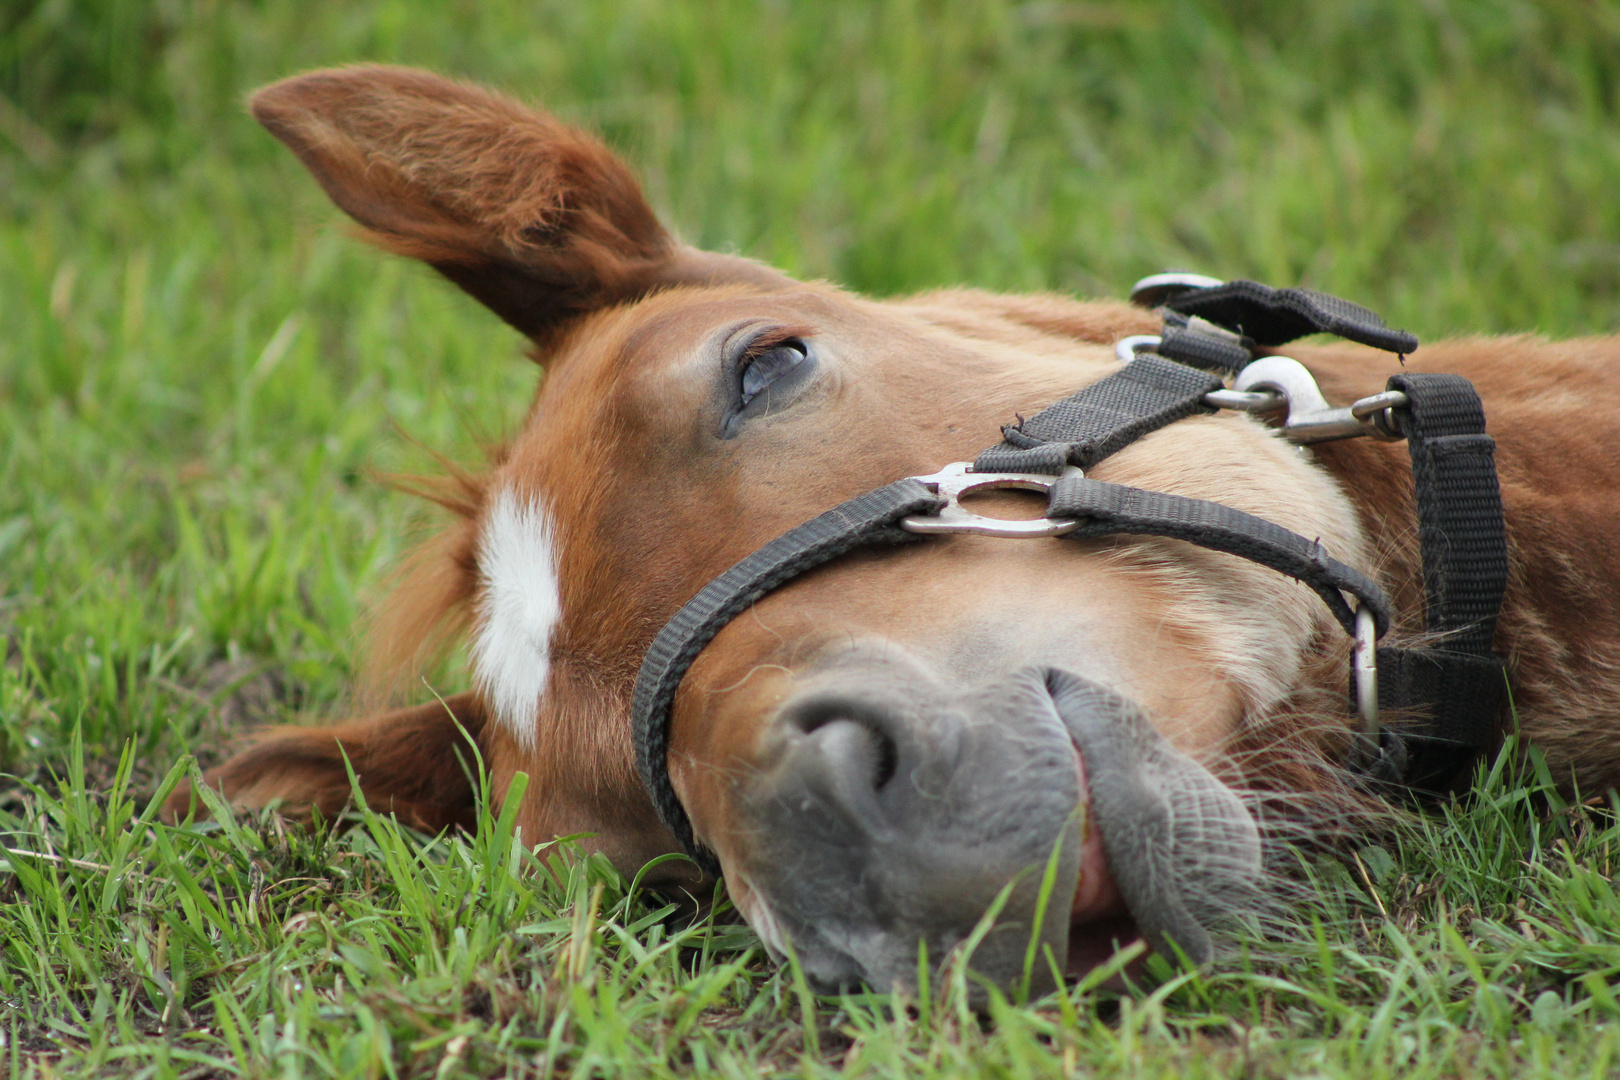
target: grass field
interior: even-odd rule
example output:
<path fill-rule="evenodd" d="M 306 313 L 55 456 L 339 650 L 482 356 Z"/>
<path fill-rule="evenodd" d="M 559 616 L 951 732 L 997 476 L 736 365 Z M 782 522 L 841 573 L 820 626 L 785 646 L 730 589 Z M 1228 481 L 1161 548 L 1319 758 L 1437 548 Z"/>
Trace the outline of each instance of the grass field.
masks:
<path fill-rule="evenodd" d="M 1605 800 L 1571 806 L 1531 755 L 1500 760 L 1476 799 L 1345 857 L 1305 862 L 1316 883 L 1291 935 L 1247 941 L 1229 961 L 1118 997 L 1085 984 L 1033 1004 L 997 1001 L 987 1021 L 968 1013 L 959 978 L 903 1008 L 887 998 L 815 999 L 737 924 L 683 925 L 605 866 L 555 849 L 530 852 L 496 819 L 472 837 L 421 838 L 369 813 L 347 832 L 309 835 L 264 816 L 181 830 L 154 824 L 156 799 L 236 729 L 341 711 L 353 672 L 356 623 L 392 561 L 434 515 L 370 479 L 374 472 L 432 466 L 424 446 L 467 462 L 519 420 L 537 377 L 512 333 L 429 273 L 358 246 L 296 163 L 242 112 L 247 89 L 304 67 L 366 59 L 416 63 L 500 85 L 601 131 L 635 163 L 658 207 L 687 239 L 882 294 L 951 283 L 1119 296 L 1137 276 L 1170 266 L 1324 288 L 1368 303 L 1425 338 L 1461 331 L 1611 332 L 1620 328 L 1620 8 L 1593 0 L 1345 0 L 1335 3 L 581 1 L 0 0 L 0 773 L 0 1069 L 5 1075 L 252 1076 L 671 1075 L 1566 1077 L 1620 1074 L 1620 825 Z M 421 695 L 461 689 L 453 667 Z"/>

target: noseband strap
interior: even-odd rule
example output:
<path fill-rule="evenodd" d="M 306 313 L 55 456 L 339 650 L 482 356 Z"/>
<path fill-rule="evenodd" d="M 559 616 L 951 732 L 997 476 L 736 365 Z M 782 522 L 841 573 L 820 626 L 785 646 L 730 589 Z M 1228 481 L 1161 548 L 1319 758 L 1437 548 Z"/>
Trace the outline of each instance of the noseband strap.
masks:
<path fill-rule="evenodd" d="M 1355 635 L 1356 612 L 1344 598 L 1347 592 L 1372 612 L 1379 636 L 1387 631 L 1392 613 L 1382 587 L 1364 574 L 1328 555 L 1318 540 L 1311 540 L 1266 520 L 1221 504 L 1093 480 L 1082 476 L 1065 476 L 1053 483 L 1046 515 L 1058 519 L 1078 519 L 1079 526 L 1064 535 L 1073 539 L 1118 535 L 1149 535 L 1180 540 L 1254 561 L 1306 584 L 1317 592 L 1347 634 Z"/>

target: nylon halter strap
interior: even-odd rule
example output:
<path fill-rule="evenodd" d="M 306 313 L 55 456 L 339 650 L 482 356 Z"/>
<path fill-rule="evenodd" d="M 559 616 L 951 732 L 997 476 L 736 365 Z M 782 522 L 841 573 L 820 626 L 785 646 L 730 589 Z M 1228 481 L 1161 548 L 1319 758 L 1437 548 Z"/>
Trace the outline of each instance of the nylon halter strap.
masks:
<path fill-rule="evenodd" d="M 1123 368 L 1003 431 L 1004 441 L 983 451 L 970 467 L 959 463 L 931 476 L 905 478 L 841 504 L 768 543 L 706 585 L 659 631 L 642 662 L 632 698 L 632 730 L 638 769 L 660 818 L 702 869 L 718 876 L 719 861 L 699 844 L 669 777 L 667 760 L 672 706 L 681 680 L 700 652 L 728 622 L 776 587 L 859 546 L 915 542 L 936 534 L 966 532 L 1009 537 L 1147 535 L 1173 538 L 1253 560 L 1311 586 L 1355 643 L 1350 698 L 1363 723 L 1349 767 L 1372 784 L 1433 792 L 1450 786 L 1493 736 L 1506 689 L 1504 664 L 1490 649 L 1507 575 L 1505 531 L 1494 462 L 1479 400 L 1468 380 L 1453 375 L 1403 374 L 1390 379 L 1386 390 L 1345 409 L 1329 409 L 1304 367 L 1279 356 L 1253 361 L 1253 349 L 1324 331 L 1402 354 L 1418 348 L 1413 335 L 1391 330 L 1372 311 L 1321 293 L 1179 275 L 1159 275 L 1139 282 L 1132 300 L 1164 307 L 1164 333 L 1120 342 Z M 1392 622 L 1389 602 L 1377 582 L 1327 554 L 1318 542 L 1222 504 L 1091 480 L 1083 472 L 1136 439 L 1178 420 L 1224 407 L 1266 412 L 1288 407 L 1283 436 L 1300 443 L 1364 435 L 1408 441 L 1416 490 L 1429 645 L 1419 649 L 1376 645 Z M 960 496 L 987 487 L 1026 487 L 1048 492 L 1047 517 L 1031 521 L 986 519 L 962 509 Z M 1398 734 L 1377 724 L 1380 711 L 1400 708 L 1418 717 Z M 1232 391 L 1208 368 L 1237 374 Z"/>

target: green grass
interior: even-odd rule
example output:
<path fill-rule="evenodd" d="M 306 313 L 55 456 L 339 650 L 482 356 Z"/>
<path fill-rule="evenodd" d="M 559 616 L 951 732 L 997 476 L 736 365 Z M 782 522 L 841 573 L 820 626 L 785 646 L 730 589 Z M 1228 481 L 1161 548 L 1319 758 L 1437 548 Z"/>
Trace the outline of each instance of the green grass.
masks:
<path fill-rule="evenodd" d="M 552 848 L 536 854 L 493 820 L 474 837 L 427 840 L 365 813 L 353 829 L 309 835 L 265 818 L 170 830 L 150 810 L 188 751 L 208 759 L 241 726 L 341 712 L 352 675 L 355 625 L 390 564 L 433 515 L 368 479 L 371 472 L 432 466 L 411 439 L 465 461 L 519 421 L 537 375 L 512 334 L 424 270 L 380 257 L 349 240 L 312 181 L 239 107 L 251 86 L 304 67 L 363 59 L 417 63 L 498 84 L 603 131 L 637 165 L 655 202 L 686 238 L 883 294 L 949 283 L 1118 295 L 1139 275 L 1170 266 L 1322 287 L 1371 304 L 1426 338 L 1459 331 L 1614 332 L 1620 309 L 1620 8 L 1574 0 L 1348 0 L 1332 3 L 670 3 L 657 0 L 333 4 L 291 0 L 7 0 L 0 16 L 0 772 L 0 952 L 0 1069 L 11 1075 L 429 1077 L 622 1073 L 1229 1076 L 1576 1076 L 1620 1073 L 1620 905 L 1612 885 L 1620 831 L 1605 804 L 1569 807 L 1529 761 L 1506 761 L 1477 800 L 1339 861 L 1318 857 L 1294 935 L 1122 998 L 1084 986 L 1032 1005 L 997 1003 L 987 1023 L 969 1014 L 958 977 L 907 1009 L 883 999 L 814 1000 L 736 924 L 683 924 L 601 864 Z"/>

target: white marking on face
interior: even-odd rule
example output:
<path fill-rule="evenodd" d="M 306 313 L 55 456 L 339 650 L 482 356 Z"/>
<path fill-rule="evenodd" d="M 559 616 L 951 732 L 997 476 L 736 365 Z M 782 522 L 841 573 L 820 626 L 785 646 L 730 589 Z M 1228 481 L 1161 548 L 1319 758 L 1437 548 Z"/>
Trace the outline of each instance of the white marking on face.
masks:
<path fill-rule="evenodd" d="M 549 675 L 551 638 L 561 612 L 554 529 L 541 498 L 502 488 L 495 497 L 482 528 L 478 550 L 481 592 L 478 604 L 478 626 L 471 652 L 476 683 L 498 722 L 526 749 L 535 747 L 538 709 Z"/>

